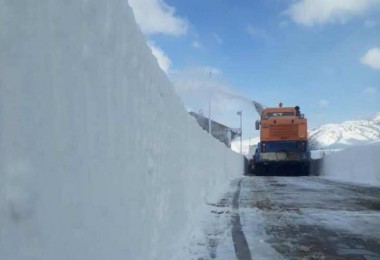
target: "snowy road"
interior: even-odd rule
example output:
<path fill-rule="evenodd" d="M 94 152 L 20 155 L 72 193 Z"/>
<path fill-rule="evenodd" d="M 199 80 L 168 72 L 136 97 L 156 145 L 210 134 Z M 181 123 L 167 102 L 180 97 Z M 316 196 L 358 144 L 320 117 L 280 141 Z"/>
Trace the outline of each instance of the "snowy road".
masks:
<path fill-rule="evenodd" d="M 198 259 L 293 259 L 305 258 L 310 259 L 380 259 L 380 188 L 339 183 L 316 177 L 246 177 L 232 182 L 231 190 L 220 203 L 211 206 L 211 216 L 207 221 L 206 242 L 197 244 L 206 247 L 208 255 L 198 256 Z"/>

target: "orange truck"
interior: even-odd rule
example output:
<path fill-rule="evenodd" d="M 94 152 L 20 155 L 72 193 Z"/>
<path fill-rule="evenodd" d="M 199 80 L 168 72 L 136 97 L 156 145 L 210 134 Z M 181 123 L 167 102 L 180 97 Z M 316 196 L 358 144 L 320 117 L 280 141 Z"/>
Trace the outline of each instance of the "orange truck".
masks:
<path fill-rule="evenodd" d="M 299 106 L 291 107 L 283 107 L 281 102 L 279 107 L 270 108 L 266 108 L 261 111 L 261 120 L 256 120 L 256 130 L 260 130 L 260 140 L 255 153 L 251 161 L 251 165 L 253 172 L 257 175 L 309 175 L 309 166 L 310 156 L 308 144 L 307 125 L 307 120 L 300 110 Z"/>

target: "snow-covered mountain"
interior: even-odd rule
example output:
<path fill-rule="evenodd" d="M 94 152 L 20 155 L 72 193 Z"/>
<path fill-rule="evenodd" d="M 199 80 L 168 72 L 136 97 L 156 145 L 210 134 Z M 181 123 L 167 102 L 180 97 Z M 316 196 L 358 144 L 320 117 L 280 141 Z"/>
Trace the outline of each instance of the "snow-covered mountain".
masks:
<path fill-rule="evenodd" d="M 380 142 L 380 112 L 372 119 L 368 120 L 346 121 L 340 124 L 330 124 L 324 125 L 318 128 L 311 129 L 309 132 L 309 136 L 311 149 L 339 148 L 343 148 L 351 145 L 358 144 L 363 144 L 376 142 Z"/>
<path fill-rule="evenodd" d="M 364 144 L 376 142 L 380 142 L 380 111 L 375 117 L 369 120 L 346 121 L 340 124 L 330 124 L 324 125 L 318 128 L 314 128 L 309 131 L 310 148 L 313 150 L 324 149 L 340 149 L 356 144 Z M 246 139 L 242 140 L 242 151 L 244 155 L 248 156 L 255 151 L 249 147 L 256 145 L 259 141 L 259 137 Z M 231 144 L 231 149 L 236 152 L 240 153 L 240 141 L 237 137 Z"/>

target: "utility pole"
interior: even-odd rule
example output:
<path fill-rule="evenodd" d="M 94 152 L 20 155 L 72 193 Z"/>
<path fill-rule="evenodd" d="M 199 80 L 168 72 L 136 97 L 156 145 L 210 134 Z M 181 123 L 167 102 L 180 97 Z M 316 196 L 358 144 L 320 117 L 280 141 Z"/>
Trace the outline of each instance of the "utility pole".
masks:
<path fill-rule="evenodd" d="M 208 119 L 209 117 L 208 124 L 209 122 L 208 126 L 209 126 L 208 128 L 210 136 L 211 134 L 211 100 L 212 94 L 211 79 L 212 72 L 210 71 L 209 75 L 210 89 L 209 104 L 209 112 Z"/>
<path fill-rule="evenodd" d="M 240 152 L 242 155 L 242 111 L 238 111 L 237 114 L 238 115 L 240 116 Z"/>

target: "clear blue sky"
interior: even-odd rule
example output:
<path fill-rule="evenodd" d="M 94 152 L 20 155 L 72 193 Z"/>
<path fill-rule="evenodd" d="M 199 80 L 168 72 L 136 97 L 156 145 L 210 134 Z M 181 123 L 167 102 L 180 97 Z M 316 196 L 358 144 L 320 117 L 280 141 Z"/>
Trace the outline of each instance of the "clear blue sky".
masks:
<path fill-rule="evenodd" d="M 163 1 L 153 0 L 140 1 L 153 4 L 140 11 L 154 14 L 154 8 L 161 8 L 161 15 L 168 15 L 177 22 L 178 30 L 152 29 L 143 29 L 152 45 L 159 49 L 166 58 L 170 60 L 169 77 L 171 73 L 178 74 L 190 68 L 210 67 L 220 72 L 219 76 L 228 88 L 270 106 L 276 105 L 280 101 L 290 106 L 299 105 L 307 116 L 312 127 L 328 123 L 338 123 L 345 120 L 366 118 L 380 111 L 380 2 L 376 0 L 348 0 L 343 5 L 341 1 L 329 0 L 320 0 L 319 4 L 313 5 L 314 0 L 257 0 L 253 1 L 233 0 L 194 0 L 190 1 L 168 0 Z M 163 23 L 161 28 L 169 28 L 168 24 Z M 138 0 L 130 0 L 132 7 L 136 9 L 133 2 Z M 140 17 L 139 24 L 143 22 Z"/>

